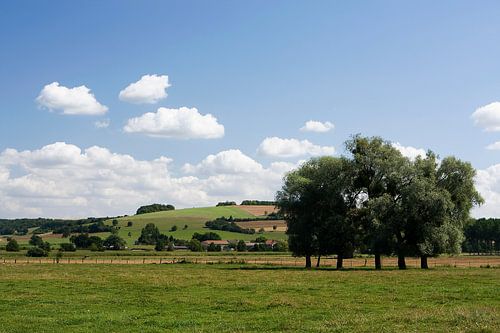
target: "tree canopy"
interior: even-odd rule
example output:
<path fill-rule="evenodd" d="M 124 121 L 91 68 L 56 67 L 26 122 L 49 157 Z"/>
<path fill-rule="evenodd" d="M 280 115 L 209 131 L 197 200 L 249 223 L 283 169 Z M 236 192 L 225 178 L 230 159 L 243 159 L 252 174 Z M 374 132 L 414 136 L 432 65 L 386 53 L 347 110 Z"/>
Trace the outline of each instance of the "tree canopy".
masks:
<path fill-rule="evenodd" d="M 397 254 L 399 268 L 406 269 L 405 256 L 413 255 L 422 257 L 421 268 L 427 268 L 427 258 L 443 253 L 456 253 L 460 251 L 464 226 L 470 218 L 470 210 L 483 202 L 474 185 L 475 169 L 468 163 L 449 156 L 441 160 L 430 150 L 425 157 L 406 158 L 390 143 L 378 137 L 368 138 L 357 135 L 345 143 L 347 156 L 313 158 L 286 175 L 282 189 L 276 195 L 277 206 L 288 224 L 289 249 L 297 256 L 305 256 L 307 267 L 311 267 L 311 256 L 318 256 L 318 262 L 322 255 L 337 254 L 337 268 L 342 268 L 342 259 L 353 255 L 354 251 L 374 254 L 376 268 L 381 268 L 381 255 Z"/>

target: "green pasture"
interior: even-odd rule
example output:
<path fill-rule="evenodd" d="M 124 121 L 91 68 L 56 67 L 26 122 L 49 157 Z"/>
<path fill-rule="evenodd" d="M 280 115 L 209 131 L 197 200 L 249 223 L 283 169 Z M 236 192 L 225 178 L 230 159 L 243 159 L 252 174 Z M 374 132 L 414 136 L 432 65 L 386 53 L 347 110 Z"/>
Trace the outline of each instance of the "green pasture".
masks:
<path fill-rule="evenodd" d="M 212 230 L 204 227 L 206 221 L 214 219 L 223 216 L 227 217 L 232 216 L 235 218 L 251 218 L 255 216 L 237 207 L 231 206 L 216 207 L 192 208 L 144 214 L 118 218 L 120 228 L 119 235 L 125 239 L 129 245 L 133 245 L 135 240 L 139 238 L 142 228 L 149 223 L 154 223 L 160 230 L 163 233 L 178 239 L 183 239 L 190 240 L 194 232 L 204 233 Z M 251 235 L 231 232 L 219 231 L 213 231 L 220 235 L 224 239 L 237 239 L 250 240 L 254 239 L 259 235 Z M 269 239 L 285 239 L 286 235 L 282 232 L 268 232 L 260 234 Z M 179 228 L 174 232 L 168 231 L 175 225 Z M 128 220 L 133 223 L 132 227 L 127 227 Z M 183 229 L 186 224 L 188 229 Z M 111 220 L 106 223 L 111 224 Z M 127 236 L 130 231 L 131 236 Z"/>
<path fill-rule="evenodd" d="M 2 314 L 1 333 L 48 332 L 371 332 L 500 332 L 500 269 L 473 269 L 389 270 L 379 271 L 357 270 L 337 271 L 226 265 L 44 265 L 32 264 L 28 265 L 0 265 L 0 310 Z"/>

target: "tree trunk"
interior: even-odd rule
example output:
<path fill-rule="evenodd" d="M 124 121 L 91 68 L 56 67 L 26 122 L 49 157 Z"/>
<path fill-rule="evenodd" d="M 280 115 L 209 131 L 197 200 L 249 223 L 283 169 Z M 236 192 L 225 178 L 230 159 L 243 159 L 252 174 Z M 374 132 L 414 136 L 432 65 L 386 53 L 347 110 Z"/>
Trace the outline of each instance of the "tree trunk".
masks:
<path fill-rule="evenodd" d="M 421 269 L 426 269 L 430 268 L 428 266 L 428 260 L 427 256 L 422 256 L 421 259 Z"/>
<path fill-rule="evenodd" d="M 310 255 L 306 255 L 306 263 L 305 268 L 311 268 L 311 257 Z"/>
<path fill-rule="evenodd" d="M 405 256 L 401 254 L 398 254 L 398 268 L 401 269 L 406 269 L 406 267 Z"/>
<path fill-rule="evenodd" d="M 375 253 L 375 269 L 377 270 L 381 270 L 382 268 L 382 264 L 381 255 L 377 253 L 376 255 Z"/>
<path fill-rule="evenodd" d="M 316 266 L 318 269 L 320 266 L 320 261 L 321 255 L 318 255 Z"/>
<path fill-rule="evenodd" d="M 341 255 L 337 255 L 337 269 L 343 269 L 343 256 Z"/>

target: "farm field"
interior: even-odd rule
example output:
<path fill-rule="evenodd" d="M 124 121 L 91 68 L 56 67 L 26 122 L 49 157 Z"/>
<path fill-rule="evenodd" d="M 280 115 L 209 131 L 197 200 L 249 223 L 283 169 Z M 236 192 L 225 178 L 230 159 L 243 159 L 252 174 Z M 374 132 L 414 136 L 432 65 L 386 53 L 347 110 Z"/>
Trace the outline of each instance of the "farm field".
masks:
<path fill-rule="evenodd" d="M 285 331 L 322 332 L 498 332 L 500 328 L 500 270 L 481 268 L 443 268 L 424 271 L 412 269 L 406 271 L 388 270 L 379 271 L 355 270 L 338 271 L 273 268 L 261 266 L 213 265 L 35 265 L 0 265 L 0 283 L 2 323 L 0 332 L 157 332 L 281 332 Z"/>

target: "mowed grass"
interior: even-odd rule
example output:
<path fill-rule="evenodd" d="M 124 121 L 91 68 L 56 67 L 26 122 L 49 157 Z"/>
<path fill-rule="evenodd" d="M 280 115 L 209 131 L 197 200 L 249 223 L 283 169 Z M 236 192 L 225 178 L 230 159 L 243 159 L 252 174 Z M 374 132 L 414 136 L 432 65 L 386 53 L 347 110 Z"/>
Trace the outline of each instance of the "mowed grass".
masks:
<path fill-rule="evenodd" d="M 120 227 L 119 235 L 125 239 L 129 245 L 133 245 L 135 240 L 139 238 L 142 228 L 149 223 L 154 223 L 159 229 L 163 233 L 178 239 L 183 239 L 190 240 L 194 232 L 203 233 L 208 232 L 212 230 L 205 228 L 205 222 L 223 216 L 227 217 L 232 216 L 235 218 L 253 218 L 255 216 L 235 206 L 224 206 L 222 207 L 211 207 L 182 209 L 171 211 L 160 212 L 130 216 L 117 219 Z M 250 240 L 255 239 L 258 235 L 253 235 L 213 230 L 224 239 L 237 239 Z M 285 232 L 268 232 L 259 235 L 262 235 L 269 239 L 286 239 Z M 175 224 L 178 228 L 176 232 L 170 232 L 170 230 Z M 126 227 L 129 220 L 133 223 L 132 227 Z M 186 224 L 188 229 L 183 229 Z M 108 221 L 109 225 L 112 222 Z M 130 231 L 131 236 L 128 235 Z"/>
<path fill-rule="evenodd" d="M 388 270 L 381 271 L 349 270 L 345 271 L 288 269 L 245 266 L 213 265 L 178 265 L 0 265 L 0 291 L 2 296 L 0 332 L 253 332 L 500 332 L 500 269 L 432 269 L 427 271 L 412 269 L 406 271 Z"/>

